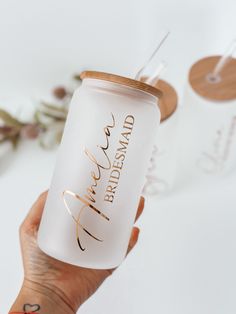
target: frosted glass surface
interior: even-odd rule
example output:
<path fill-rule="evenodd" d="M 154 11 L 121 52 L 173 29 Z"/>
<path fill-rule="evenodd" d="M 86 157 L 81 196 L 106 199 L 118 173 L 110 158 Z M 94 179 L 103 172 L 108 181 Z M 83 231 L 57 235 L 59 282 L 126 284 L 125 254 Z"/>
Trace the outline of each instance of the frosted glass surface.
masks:
<path fill-rule="evenodd" d="M 175 181 L 177 161 L 175 153 L 177 149 L 176 140 L 176 134 L 178 130 L 179 114 L 178 108 L 171 117 L 161 123 L 157 132 L 155 142 L 152 153 L 152 156 L 149 165 L 148 171 L 146 176 L 146 180 L 143 192 L 147 196 L 162 196 L 168 193 L 172 190 Z"/>
<path fill-rule="evenodd" d="M 179 141 L 178 145 L 180 154 L 180 161 L 183 166 L 186 177 L 205 178 L 209 178 L 218 175 L 229 174 L 236 166 L 236 100 L 230 101 L 218 102 L 205 99 L 195 93 L 188 83 L 184 95 L 183 106 L 181 114 Z"/>
<path fill-rule="evenodd" d="M 125 87 L 121 88 L 116 84 L 104 83 L 98 80 L 86 79 L 73 97 L 55 169 L 39 232 L 38 240 L 40 248 L 51 256 L 75 265 L 96 268 L 111 268 L 120 264 L 125 256 L 147 168 L 159 122 L 160 116 L 155 97 L 139 91 Z"/>

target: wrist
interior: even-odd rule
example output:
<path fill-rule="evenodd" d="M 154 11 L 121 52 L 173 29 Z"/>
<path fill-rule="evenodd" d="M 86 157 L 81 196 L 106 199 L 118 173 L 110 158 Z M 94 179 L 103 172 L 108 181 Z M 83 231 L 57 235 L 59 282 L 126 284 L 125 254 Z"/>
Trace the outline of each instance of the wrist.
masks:
<path fill-rule="evenodd" d="M 29 281 L 25 279 L 21 288 L 20 292 L 9 313 L 14 312 L 35 312 L 41 314 L 50 314 L 54 313 L 61 314 L 75 314 L 76 312 L 63 298 L 62 296 L 58 294 L 54 291 L 38 283 Z"/>

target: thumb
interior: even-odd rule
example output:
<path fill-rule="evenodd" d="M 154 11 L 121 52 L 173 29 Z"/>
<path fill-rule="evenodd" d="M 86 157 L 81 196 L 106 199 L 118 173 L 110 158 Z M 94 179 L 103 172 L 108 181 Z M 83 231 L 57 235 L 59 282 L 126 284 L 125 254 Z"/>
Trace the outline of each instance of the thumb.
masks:
<path fill-rule="evenodd" d="M 26 232 L 30 232 L 32 231 L 34 232 L 38 230 L 42 215 L 48 192 L 49 191 L 46 191 L 41 194 L 31 208 L 25 219 L 22 224 L 20 228 L 20 231 Z"/>
<path fill-rule="evenodd" d="M 137 242 L 139 237 L 140 229 L 136 227 L 133 227 L 131 234 L 131 235 L 127 251 L 127 256 L 132 249 L 133 249 Z"/>

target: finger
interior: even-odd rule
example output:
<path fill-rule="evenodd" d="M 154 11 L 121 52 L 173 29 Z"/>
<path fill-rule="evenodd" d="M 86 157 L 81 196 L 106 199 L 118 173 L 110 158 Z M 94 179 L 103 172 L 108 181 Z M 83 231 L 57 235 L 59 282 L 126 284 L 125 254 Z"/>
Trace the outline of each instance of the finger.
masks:
<path fill-rule="evenodd" d="M 130 238 L 126 255 L 126 257 L 135 246 L 138 241 L 139 233 L 140 233 L 140 229 L 136 227 L 133 227 Z M 106 270 L 108 274 L 109 275 L 110 275 L 118 268 L 116 267 L 112 269 L 108 269 Z"/>
<path fill-rule="evenodd" d="M 145 198 L 141 196 L 140 199 L 139 205 L 137 211 L 135 219 L 135 223 L 136 222 L 142 213 L 144 208 L 145 202 Z"/>
<path fill-rule="evenodd" d="M 21 229 L 38 229 L 41 219 L 43 211 L 47 196 L 48 192 L 49 191 L 45 191 L 45 192 L 41 194 L 31 208 L 29 212 L 26 217 L 21 226 Z"/>
<path fill-rule="evenodd" d="M 132 230 L 130 238 L 126 255 L 128 255 L 131 250 L 133 249 L 136 244 L 137 243 L 140 231 L 140 229 L 136 227 L 133 227 Z M 139 218 L 143 211 L 145 202 L 145 198 L 141 196 L 140 199 L 139 205 L 137 211 L 135 221 L 136 222 L 138 218 Z M 112 269 L 109 269 L 107 270 L 109 274 L 112 274 L 115 270 L 116 268 Z"/>
<path fill-rule="evenodd" d="M 133 227 L 131 234 L 131 235 L 127 251 L 127 256 L 132 249 L 133 249 L 137 242 L 139 237 L 140 229 L 136 227 Z"/>

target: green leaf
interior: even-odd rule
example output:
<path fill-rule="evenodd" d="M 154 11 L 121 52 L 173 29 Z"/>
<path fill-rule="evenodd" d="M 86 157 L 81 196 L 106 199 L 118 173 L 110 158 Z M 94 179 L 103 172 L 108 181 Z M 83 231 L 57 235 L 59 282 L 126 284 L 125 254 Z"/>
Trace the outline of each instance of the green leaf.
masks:
<path fill-rule="evenodd" d="M 9 126 L 17 127 L 19 128 L 23 126 L 24 124 L 15 118 L 10 114 L 6 111 L 2 109 L 0 109 L 0 119 L 3 120 L 4 123 Z"/>
<path fill-rule="evenodd" d="M 82 81 L 81 76 L 80 78 L 80 74 L 76 74 L 76 76 L 75 74 L 73 78 L 78 81 Z"/>
<path fill-rule="evenodd" d="M 67 109 L 63 107 L 59 107 L 46 103 L 42 103 L 39 109 L 38 110 L 38 119 L 42 122 L 44 117 L 46 117 L 50 118 L 54 120 L 65 121 L 68 113 L 68 111 Z"/>
<path fill-rule="evenodd" d="M 54 120 L 60 120 L 65 121 L 66 117 L 65 119 L 65 116 L 61 116 L 58 114 L 53 113 L 49 112 L 42 112 L 40 113 L 46 117 L 50 118 Z"/>
<path fill-rule="evenodd" d="M 60 144 L 62 138 L 63 132 L 63 130 L 58 131 L 55 135 L 55 139 L 57 144 Z"/>
<path fill-rule="evenodd" d="M 44 127 L 45 129 L 47 125 L 46 125 L 44 120 L 46 120 L 41 118 L 44 118 L 44 114 L 41 111 L 37 110 L 34 114 L 34 118 L 35 124 L 36 122 L 39 126 L 39 127 L 44 129 Z"/>
<path fill-rule="evenodd" d="M 19 135 L 15 135 L 13 136 L 7 136 L 3 138 L 0 139 L 0 144 L 8 141 L 11 142 L 12 145 L 14 149 L 16 149 L 18 145 L 20 139 Z"/>
<path fill-rule="evenodd" d="M 59 107 L 55 105 L 43 102 L 41 103 L 44 108 L 49 110 L 52 111 L 59 112 L 65 114 L 69 113 L 68 112 L 68 110 L 67 109 L 63 107 Z"/>
<path fill-rule="evenodd" d="M 3 143 L 7 141 L 8 139 L 8 137 L 3 137 L 1 138 L 0 139 L 0 143 Z"/>
<path fill-rule="evenodd" d="M 12 144 L 13 148 L 16 149 L 18 145 L 20 138 L 19 136 L 13 136 L 15 137 L 10 137 L 9 139 Z"/>

